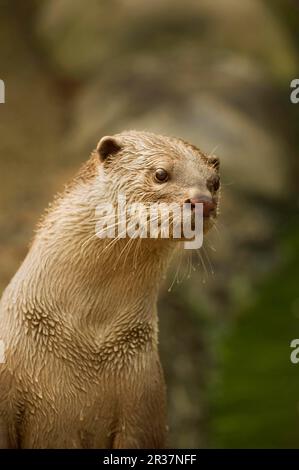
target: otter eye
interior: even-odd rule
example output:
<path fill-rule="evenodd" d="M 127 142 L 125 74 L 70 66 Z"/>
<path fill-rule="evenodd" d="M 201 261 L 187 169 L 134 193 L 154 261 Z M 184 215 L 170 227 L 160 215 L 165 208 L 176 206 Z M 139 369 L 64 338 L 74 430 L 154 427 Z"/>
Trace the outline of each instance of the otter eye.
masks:
<path fill-rule="evenodd" d="M 217 175 L 210 177 L 207 181 L 207 186 L 210 191 L 214 191 L 214 192 L 218 191 L 218 190 L 220 186 L 220 177 Z"/>
<path fill-rule="evenodd" d="M 158 182 L 166 182 L 168 179 L 168 175 L 167 171 L 161 168 L 158 168 L 155 173 L 155 177 Z"/>

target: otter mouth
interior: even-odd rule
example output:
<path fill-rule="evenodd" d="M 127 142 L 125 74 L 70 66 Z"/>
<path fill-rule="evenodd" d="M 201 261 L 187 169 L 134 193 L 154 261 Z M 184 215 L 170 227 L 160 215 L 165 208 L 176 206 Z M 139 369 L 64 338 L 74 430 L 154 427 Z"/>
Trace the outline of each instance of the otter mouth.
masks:
<path fill-rule="evenodd" d="M 214 209 L 208 213 L 205 213 L 203 210 L 203 219 L 210 220 L 208 219 L 215 218 L 216 214 L 216 209 Z M 192 215 L 196 213 L 197 211 L 201 211 L 200 210 L 196 204 L 191 204 L 191 211 Z"/>
<path fill-rule="evenodd" d="M 217 216 L 216 212 L 214 213 L 209 215 L 203 216 L 202 221 L 202 226 L 203 234 L 205 234 L 212 228 L 216 221 Z M 193 216 L 191 220 L 191 230 L 196 231 L 197 229 L 195 220 L 195 216 Z"/>
<path fill-rule="evenodd" d="M 201 208 L 197 203 L 191 203 L 191 209 L 192 219 L 194 219 L 197 212 L 201 212 L 202 209 L 202 214 L 203 220 L 207 220 L 214 219 L 217 215 L 217 209 L 216 205 L 213 204 L 213 206 L 207 210 L 205 205 L 201 210 Z"/>
<path fill-rule="evenodd" d="M 196 230 L 196 217 L 197 213 L 201 213 L 202 215 L 203 230 L 205 234 L 211 227 L 214 223 L 217 216 L 217 204 L 213 200 L 207 199 L 207 200 L 203 198 L 202 200 L 198 199 L 194 201 L 192 199 L 185 202 L 190 203 L 191 213 L 191 226 L 192 230 Z"/>

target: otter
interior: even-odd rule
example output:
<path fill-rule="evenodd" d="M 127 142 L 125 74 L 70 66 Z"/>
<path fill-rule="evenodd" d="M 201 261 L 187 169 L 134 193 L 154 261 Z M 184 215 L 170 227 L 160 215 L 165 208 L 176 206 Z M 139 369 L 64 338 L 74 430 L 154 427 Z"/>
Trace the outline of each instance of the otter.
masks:
<path fill-rule="evenodd" d="M 0 448 L 164 448 L 167 441 L 166 389 L 159 357 L 157 302 L 159 288 L 173 254 L 182 246 L 182 240 L 164 239 L 134 239 L 116 238 L 111 241 L 95 235 L 96 209 L 99 204 L 115 202 L 118 193 L 122 192 L 132 201 L 191 203 L 203 202 L 204 233 L 213 225 L 218 211 L 219 187 L 219 158 L 205 154 L 196 147 L 180 139 L 153 134 L 148 132 L 130 131 L 103 137 L 89 159 L 61 194 L 56 197 L 39 223 L 29 251 L 22 265 L 4 292 L 0 306 L 0 338 L 5 346 L 5 362 L 0 365 Z"/>

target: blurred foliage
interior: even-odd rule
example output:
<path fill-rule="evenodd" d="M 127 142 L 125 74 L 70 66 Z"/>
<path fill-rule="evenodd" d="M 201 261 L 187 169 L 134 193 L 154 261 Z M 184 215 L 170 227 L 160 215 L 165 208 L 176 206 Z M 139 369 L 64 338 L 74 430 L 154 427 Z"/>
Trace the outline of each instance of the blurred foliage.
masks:
<path fill-rule="evenodd" d="M 210 447 L 225 448 L 299 448 L 299 403 L 298 399 L 299 381 L 298 367 L 290 362 L 291 349 L 290 344 L 291 340 L 299 337 L 299 303 L 298 290 L 299 266 L 298 193 L 298 158 L 299 108 L 290 104 L 281 102 L 281 107 L 284 118 L 288 117 L 284 131 L 294 152 L 288 159 L 294 171 L 287 192 L 287 205 L 280 208 L 280 222 L 283 229 L 279 230 L 281 240 L 276 246 L 280 261 L 274 270 L 271 270 L 262 282 L 256 282 L 256 296 L 248 307 L 241 304 L 235 305 L 230 326 L 228 325 L 216 347 L 215 355 L 218 359 L 218 371 L 214 374 L 209 386 L 211 409 L 211 434 Z M 286 2 L 274 1 L 272 5 L 275 13 L 292 34 L 294 47 L 299 51 L 299 11 L 297 2 Z M 285 93 L 285 87 L 277 85 L 277 93 Z"/>
<path fill-rule="evenodd" d="M 291 348 L 290 343 L 293 338 L 298 337 L 299 306 L 298 283 L 299 247 L 299 227 L 294 226 L 280 247 L 283 258 L 280 268 L 258 287 L 258 295 L 251 307 L 235 311 L 234 325 L 218 349 L 220 376 L 214 377 L 210 388 L 213 406 L 211 410 L 213 435 L 210 445 L 215 447 L 260 448 L 297 448 L 299 440 L 299 402 L 298 398 L 299 382 L 298 367 L 290 361 Z"/>

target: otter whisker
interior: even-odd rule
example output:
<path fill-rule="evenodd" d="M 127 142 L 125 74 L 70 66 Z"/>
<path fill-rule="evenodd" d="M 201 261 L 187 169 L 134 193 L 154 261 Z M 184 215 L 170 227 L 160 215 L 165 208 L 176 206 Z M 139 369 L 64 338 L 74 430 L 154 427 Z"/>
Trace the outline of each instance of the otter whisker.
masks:
<path fill-rule="evenodd" d="M 214 275 L 215 273 L 214 274 L 214 269 L 211 261 L 207 251 L 204 245 L 203 247 L 202 245 L 203 253 L 205 256 L 208 263 L 208 265 L 210 269 L 211 274 Z"/>
<path fill-rule="evenodd" d="M 213 148 L 209 154 L 209 155 L 213 155 L 217 150 L 219 147 L 220 143 L 218 144 L 216 144 Z"/>
<path fill-rule="evenodd" d="M 178 277 L 178 273 L 180 269 L 182 257 L 182 253 L 180 253 L 180 260 L 177 267 L 176 271 L 171 284 L 169 288 L 168 287 L 168 292 L 171 292 L 174 285 L 177 281 Z"/>
<path fill-rule="evenodd" d="M 198 256 L 201 263 L 202 268 L 203 266 L 204 273 L 207 277 L 208 275 L 208 271 L 204 260 L 200 250 L 196 250 L 197 256 Z M 205 282 L 205 278 L 204 277 L 203 282 Z"/>
<path fill-rule="evenodd" d="M 217 224 L 214 224 L 212 228 L 213 229 L 214 229 L 219 239 L 220 241 L 221 239 L 221 234 L 219 230 L 219 228 Z"/>
<path fill-rule="evenodd" d="M 129 239 L 126 243 L 124 247 L 121 251 L 113 267 L 114 271 L 115 270 L 117 265 L 120 260 L 122 255 L 126 250 L 127 248 L 127 254 L 128 256 L 129 250 L 129 246 L 134 240 L 133 238 L 129 238 Z M 124 260 L 123 266 L 125 265 L 125 261 Z M 127 256 L 126 257 L 127 260 Z"/>
<path fill-rule="evenodd" d="M 191 278 L 193 266 L 193 253 L 191 250 L 188 254 L 188 265 L 187 274 L 186 278 L 189 279 Z"/>

